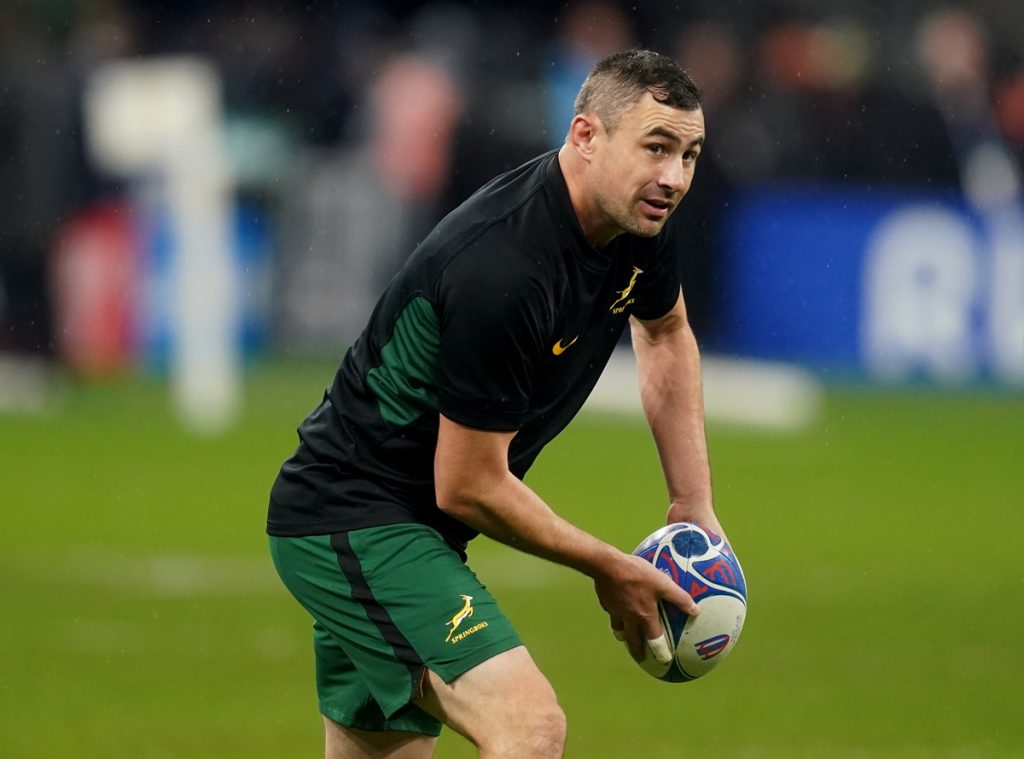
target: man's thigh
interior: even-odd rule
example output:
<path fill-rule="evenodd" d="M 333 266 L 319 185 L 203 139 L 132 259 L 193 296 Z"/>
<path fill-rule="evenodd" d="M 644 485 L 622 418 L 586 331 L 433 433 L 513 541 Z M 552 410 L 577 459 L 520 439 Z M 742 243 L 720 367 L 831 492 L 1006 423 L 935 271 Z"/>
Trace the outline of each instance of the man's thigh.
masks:
<path fill-rule="evenodd" d="M 440 725 L 417 724 L 416 714 L 428 716 L 409 703 L 421 694 L 428 668 L 447 683 L 486 660 L 521 644 L 518 637 L 486 588 L 436 532 L 421 525 L 397 525 L 308 538 L 278 538 L 271 541 L 276 565 L 287 587 L 314 617 L 318 688 L 322 714 L 344 725 L 371 730 L 411 730 L 435 735 Z M 378 716 L 366 715 L 367 708 L 376 709 Z"/>
<path fill-rule="evenodd" d="M 487 660 L 448 683 L 433 672 L 429 672 L 424 694 L 417 702 L 422 708 L 481 747 L 486 747 L 497 755 L 535 757 L 560 755 L 564 740 L 564 718 L 551 685 L 538 668 L 525 647 L 519 646 Z"/>

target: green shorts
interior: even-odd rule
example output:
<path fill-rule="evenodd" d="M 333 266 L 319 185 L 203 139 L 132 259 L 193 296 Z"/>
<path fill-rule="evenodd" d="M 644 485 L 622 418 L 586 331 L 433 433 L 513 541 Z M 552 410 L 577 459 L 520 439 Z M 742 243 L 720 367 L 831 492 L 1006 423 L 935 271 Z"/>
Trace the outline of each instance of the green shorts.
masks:
<path fill-rule="evenodd" d="M 370 731 L 406 731 L 438 736 L 442 724 L 410 702 L 420 695 L 426 668 L 449 682 L 478 664 L 522 643 L 496 602 L 477 577 L 436 531 L 420 524 L 400 524 L 325 535 L 294 538 L 270 537 L 270 547 L 275 566 L 286 587 L 314 618 L 313 634 L 320 713 L 342 725 Z"/>

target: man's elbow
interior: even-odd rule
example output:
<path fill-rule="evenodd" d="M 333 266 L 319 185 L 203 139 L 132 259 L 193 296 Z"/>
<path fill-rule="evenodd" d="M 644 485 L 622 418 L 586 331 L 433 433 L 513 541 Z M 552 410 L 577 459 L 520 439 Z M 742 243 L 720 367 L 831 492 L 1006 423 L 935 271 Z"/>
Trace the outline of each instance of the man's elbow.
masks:
<path fill-rule="evenodd" d="M 673 312 L 658 320 L 651 322 L 644 322 L 634 318 L 630 320 L 631 334 L 634 344 L 639 342 L 645 345 L 656 346 L 681 337 L 685 339 L 688 334 L 692 336 L 692 330 L 684 312 L 680 313 Z"/>
<path fill-rule="evenodd" d="M 460 467 L 454 471 L 435 471 L 435 497 L 438 508 L 447 515 L 469 524 L 475 524 L 488 516 L 507 495 L 505 489 L 515 478 L 507 468 L 491 470 L 485 466 L 477 468 L 466 468 Z"/>
<path fill-rule="evenodd" d="M 456 476 L 435 476 L 435 497 L 438 508 L 447 515 L 463 521 L 480 510 L 485 500 L 486 486 L 477 478 L 471 478 Z"/>
<path fill-rule="evenodd" d="M 472 508 L 470 499 L 462 489 L 438 485 L 435 488 L 435 495 L 437 507 L 445 514 L 454 518 L 458 519 Z"/>

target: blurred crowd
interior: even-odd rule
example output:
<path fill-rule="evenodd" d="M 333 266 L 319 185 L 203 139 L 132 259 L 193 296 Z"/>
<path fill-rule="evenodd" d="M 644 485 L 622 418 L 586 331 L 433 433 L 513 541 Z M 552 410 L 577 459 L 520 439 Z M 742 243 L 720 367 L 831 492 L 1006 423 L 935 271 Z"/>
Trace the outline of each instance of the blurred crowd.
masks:
<path fill-rule="evenodd" d="M 567 3 L 338 0 L 334 2 L 99 0 L 41 0 L 0 4 L 0 282 L 0 323 L 19 325 L 0 334 L 0 349 L 47 350 L 52 343 L 45 269 L 54 240 L 71 217 L 89 204 L 125 192 L 125 179 L 106 176 L 91 163 L 83 137 L 82 92 L 91 74 L 108 61 L 188 54 L 211 60 L 221 76 L 228 149 L 236 195 L 275 222 L 275 318 L 278 336 L 294 347 L 346 342 L 384 282 L 438 218 L 492 176 L 560 143 L 571 119 L 573 95 L 592 64 L 611 51 L 638 45 L 676 56 L 703 88 L 708 139 L 691 196 L 681 210 L 681 272 L 698 336 L 711 315 L 720 218 L 736 190 L 780 182 L 850 184 L 869 191 L 906 186 L 961 193 L 976 204 L 1019 192 L 1024 143 L 1024 9 L 1017 0 L 949 4 L 873 2 L 582 0 Z"/>

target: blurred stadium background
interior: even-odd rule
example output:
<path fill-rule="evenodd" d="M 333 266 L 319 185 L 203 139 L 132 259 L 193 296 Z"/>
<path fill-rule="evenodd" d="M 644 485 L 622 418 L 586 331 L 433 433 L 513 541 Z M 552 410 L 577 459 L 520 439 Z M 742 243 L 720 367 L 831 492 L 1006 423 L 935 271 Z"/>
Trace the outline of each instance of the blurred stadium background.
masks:
<path fill-rule="evenodd" d="M 1024 494 L 1024 9 L 1017 0 L 978 0 L 957 4 L 782 0 L 745 2 L 325 2 L 97 0 L 2 0 L 0 25 L 0 757 L 299 757 L 321 752 L 306 619 L 272 574 L 263 534 L 267 490 L 303 416 L 312 407 L 385 281 L 434 222 L 484 181 L 562 140 L 578 83 L 602 54 L 638 44 L 676 56 L 704 88 L 709 139 L 692 193 L 681 209 L 680 272 L 706 360 L 706 399 L 718 508 L 748 575 L 752 604 L 742 642 L 707 680 L 673 688 L 650 680 L 618 649 L 583 578 L 481 539 L 470 554 L 554 682 L 570 719 L 570 757 L 1023 757 Z M 661 519 L 663 491 L 653 449 L 636 409 L 627 350 L 611 366 L 588 410 L 542 458 L 528 481 L 563 514 L 628 551 Z M 437 755 L 468 758 L 469 747 L 449 734 Z"/>

